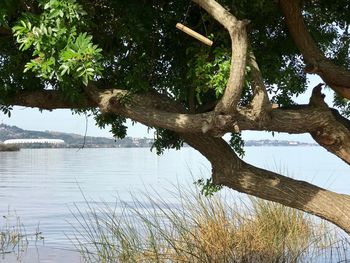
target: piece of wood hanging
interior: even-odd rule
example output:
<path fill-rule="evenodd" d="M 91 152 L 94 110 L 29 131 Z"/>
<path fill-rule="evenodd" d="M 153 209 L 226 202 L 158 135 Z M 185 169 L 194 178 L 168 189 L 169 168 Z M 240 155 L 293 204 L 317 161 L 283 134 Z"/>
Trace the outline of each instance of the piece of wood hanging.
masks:
<path fill-rule="evenodd" d="M 209 46 L 212 46 L 213 42 L 214 41 L 212 41 L 206 37 L 196 32 L 191 29 L 180 23 L 177 23 L 175 27 L 187 34 L 195 38 L 200 41 Z"/>

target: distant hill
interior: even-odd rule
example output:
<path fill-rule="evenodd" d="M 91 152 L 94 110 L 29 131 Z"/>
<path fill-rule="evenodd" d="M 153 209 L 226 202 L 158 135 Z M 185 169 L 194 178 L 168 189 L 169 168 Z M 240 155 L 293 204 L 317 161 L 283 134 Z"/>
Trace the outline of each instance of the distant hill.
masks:
<path fill-rule="evenodd" d="M 11 126 L 4 124 L 0 124 L 0 142 L 11 139 L 61 139 L 65 141 L 65 147 L 70 147 L 74 148 L 83 146 L 88 148 L 111 147 L 115 148 L 128 147 L 150 147 L 154 141 L 152 139 L 144 138 L 135 138 L 127 137 L 123 139 L 113 139 L 102 137 L 98 137 L 84 136 L 76 134 L 50 131 L 38 131 L 24 130 L 15 126 Z M 33 145 L 26 145 L 29 147 L 33 147 Z M 46 148 L 48 145 L 45 145 Z"/>
<path fill-rule="evenodd" d="M 249 140 L 245 141 L 245 146 L 286 146 L 318 146 L 318 144 L 314 143 L 308 143 L 295 141 L 281 140 Z"/>
<path fill-rule="evenodd" d="M 24 145 L 20 147 L 24 148 L 45 147 L 57 147 L 78 148 L 83 146 L 87 148 L 118 148 L 141 147 L 151 147 L 153 143 L 153 139 L 145 138 L 137 138 L 127 137 L 123 139 L 113 139 L 102 137 L 98 137 L 84 136 L 76 134 L 50 131 L 36 131 L 24 130 L 15 126 L 11 126 L 4 124 L 0 124 L 0 142 L 10 139 L 61 139 L 65 141 L 65 145 Z M 248 147 L 251 146 L 315 146 L 318 144 L 310 143 L 305 143 L 296 141 L 278 140 L 246 140 L 244 145 Z"/>

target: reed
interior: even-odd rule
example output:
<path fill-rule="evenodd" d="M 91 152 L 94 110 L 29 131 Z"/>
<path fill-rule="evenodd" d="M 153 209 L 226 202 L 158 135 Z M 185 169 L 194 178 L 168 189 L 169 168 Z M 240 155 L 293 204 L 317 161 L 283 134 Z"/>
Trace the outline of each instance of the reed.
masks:
<path fill-rule="evenodd" d="M 35 245 L 39 241 L 43 241 L 44 239 L 42 232 L 39 231 L 39 225 L 34 233 L 28 234 L 25 229 L 24 225 L 22 223 L 20 218 L 15 211 L 8 210 L 7 214 L 2 216 L 0 219 L 0 258 L 5 261 L 0 262 L 7 262 L 6 260 L 11 260 L 9 261 L 13 263 L 14 255 L 17 260 L 16 262 L 22 262 L 22 258 L 23 254 L 27 251 L 28 246 L 31 241 L 35 241 Z"/>
<path fill-rule="evenodd" d="M 10 210 L 7 215 L 3 215 L 1 219 L 0 230 L 0 255 L 4 256 L 4 255 L 12 253 L 16 253 L 18 255 L 22 253 L 27 247 L 28 243 L 27 234 L 26 236 L 24 227 L 21 222 L 19 217 L 14 213 L 10 213 Z"/>
<path fill-rule="evenodd" d="M 120 201 L 112 207 L 107 204 L 93 206 L 93 202 L 88 202 L 88 212 L 77 208 L 75 215 L 78 225 L 76 226 L 77 234 L 74 242 L 86 262 L 128 262 L 158 262 L 229 263 L 233 262 L 242 263 L 250 263 L 267 262 L 271 263 L 304 262 L 321 262 L 319 258 L 324 258 L 328 262 L 339 262 L 345 258 L 348 245 L 345 240 L 339 243 L 338 237 L 324 221 L 316 220 L 302 212 L 275 203 L 253 198 L 238 199 L 226 194 L 217 194 L 212 197 L 204 197 L 196 190 L 187 190 L 183 187 L 178 187 L 173 193 L 172 203 L 167 202 L 160 196 L 155 193 L 144 193 L 141 198 L 133 196 L 133 202 L 128 204 Z"/>

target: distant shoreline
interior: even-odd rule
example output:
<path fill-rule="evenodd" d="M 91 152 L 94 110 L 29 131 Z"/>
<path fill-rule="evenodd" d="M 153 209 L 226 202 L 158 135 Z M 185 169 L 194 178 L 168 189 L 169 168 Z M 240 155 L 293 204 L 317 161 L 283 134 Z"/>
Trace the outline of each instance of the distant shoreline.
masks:
<path fill-rule="evenodd" d="M 64 140 L 64 144 L 56 144 L 42 143 L 44 144 L 35 143 L 17 144 L 19 148 L 84 148 L 151 148 L 154 142 L 154 139 L 148 138 L 140 138 L 126 137 L 122 139 L 115 139 L 100 137 L 84 136 L 70 133 L 66 133 L 50 131 L 36 131 L 24 130 L 18 127 L 4 124 L 0 124 L 0 146 L 2 141 L 17 139 L 26 139 L 26 141 L 31 141 L 46 139 L 50 141 Z M 273 146 L 275 147 L 286 146 L 290 147 L 309 146 L 317 146 L 317 143 L 307 143 L 295 141 L 281 140 L 266 140 L 247 140 L 243 143 L 245 147 Z"/>
<path fill-rule="evenodd" d="M 20 147 L 16 145 L 10 144 L 6 144 L 0 143 L 0 152 L 8 152 L 19 151 L 20 149 Z"/>
<path fill-rule="evenodd" d="M 0 152 L 3 151 L 18 151 L 21 149 L 86 149 L 119 149 L 142 148 L 150 148 L 153 146 L 149 145 L 140 145 L 126 146 L 104 145 L 99 146 L 97 145 L 92 146 L 90 145 L 86 146 L 80 145 L 62 145 L 58 146 L 52 145 L 20 145 L 16 146 L 14 145 L 11 147 L 16 147 L 16 150 L 8 149 L 2 149 L 1 146 L 2 145 L 0 142 Z M 247 141 L 247 144 L 243 146 L 246 147 L 317 147 L 320 145 L 308 143 L 293 144 L 289 144 L 283 143 L 277 144 L 276 141 L 270 141 L 273 143 L 268 144 L 250 143 L 250 141 Z M 188 145 L 184 145 L 183 147 L 189 147 Z"/>

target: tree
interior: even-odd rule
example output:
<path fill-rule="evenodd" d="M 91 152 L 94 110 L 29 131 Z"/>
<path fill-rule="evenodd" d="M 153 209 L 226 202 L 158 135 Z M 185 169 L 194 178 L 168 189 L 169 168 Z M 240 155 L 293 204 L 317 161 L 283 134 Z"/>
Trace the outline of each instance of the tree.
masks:
<path fill-rule="evenodd" d="M 114 136 L 123 137 L 126 133 L 125 119 L 128 118 L 157 129 L 156 149 L 160 153 L 166 148 L 180 148 L 184 141 L 206 157 L 212 164 L 212 183 L 302 210 L 326 219 L 350 233 L 350 196 L 335 193 L 303 181 L 295 180 L 276 173 L 255 167 L 245 162 L 238 156 L 242 154 L 240 131 L 248 130 L 311 134 L 317 143 L 350 165 L 350 112 L 349 29 L 349 0 L 319 1 L 284 0 L 274 1 L 221 0 L 165 1 L 54 0 L 4 0 L 0 10 L 0 96 L 1 110 L 8 113 L 13 105 L 50 109 L 67 108 L 79 112 L 92 112 L 101 127 L 111 123 Z M 308 105 L 297 105 L 292 98 L 306 91 L 306 73 L 319 75 L 327 86 L 335 92 L 333 109 L 323 101 L 322 84 L 315 86 Z M 214 40 L 214 46 L 208 47 L 175 29 L 175 23 L 183 20 L 193 28 Z M 227 143 L 221 136 L 227 133 L 232 133 L 231 143 Z"/>

